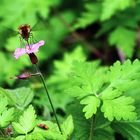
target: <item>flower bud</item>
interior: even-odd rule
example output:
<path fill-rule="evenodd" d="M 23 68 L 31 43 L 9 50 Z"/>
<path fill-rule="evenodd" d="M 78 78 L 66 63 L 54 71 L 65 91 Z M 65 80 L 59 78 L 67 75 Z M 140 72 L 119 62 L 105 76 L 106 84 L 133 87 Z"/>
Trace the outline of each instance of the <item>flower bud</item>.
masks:
<path fill-rule="evenodd" d="M 25 80 L 30 78 L 31 76 L 31 74 L 29 73 L 24 73 L 18 76 L 16 76 L 16 79 L 20 79 Z"/>
<path fill-rule="evenodd" d="M 17 79 L 24 80 L 28 79 L 33 76 L 39 76 L 41 74 L 39 72 L 34 74 L 26 72 L 27 73 L 22 73 L 22 74 L 14 77 L 10 77 L 10 79 Z"/>
<path fill-rule="evenodd" d="M 38 61 L 37 56 L 33 53 L 29 53 L 31 54 L 28 54 L 32 63 L 32 64 L 36 64 Z"/>

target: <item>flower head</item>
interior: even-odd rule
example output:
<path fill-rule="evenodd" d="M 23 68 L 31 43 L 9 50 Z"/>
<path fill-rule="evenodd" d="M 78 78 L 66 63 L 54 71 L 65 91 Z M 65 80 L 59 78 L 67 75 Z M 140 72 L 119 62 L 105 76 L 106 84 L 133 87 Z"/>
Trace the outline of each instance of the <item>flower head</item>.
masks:
<path fill-rule="evenodd" d="M 25 54 L 28 54 L 29 55 L 34 53 L 38 51 L 39 47 L 43 46 L 45 43 L 46 42 L 42 40 L 37 43 L 35 44 L 26 45 L 25 48 L 17 48 L 14 53 L 14 57 L 17 59 L 21 56 Z"/>

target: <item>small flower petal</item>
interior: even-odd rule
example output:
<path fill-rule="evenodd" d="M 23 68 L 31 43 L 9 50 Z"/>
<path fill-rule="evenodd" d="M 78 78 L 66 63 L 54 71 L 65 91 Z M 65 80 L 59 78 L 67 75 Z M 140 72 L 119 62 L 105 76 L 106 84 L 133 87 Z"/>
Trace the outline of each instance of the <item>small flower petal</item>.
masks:
<path fill-rule="evenodd" d="M 26 54 L 25 48 L 17 48 L 14 53 L 14 57 L 17 59 L 21 56 L 25 54 Z"/>
<path fill-rule="evenodd" d="M 29 47 L 28 45 L 25 47 L 26 51 L 27 54 L 34 53 L 38 51 L 39 47 L 43 46 L 45 43 L 45 41 L 43 40 L 39 41 L 39 42 L 35 44 L 31 44 Z"/>
<path fill-rule="evenodd" d="M 26 45 L 26 47 L 24 48 L 17 48 L 14 53 L 14 57 L 17 59 L 21 56 L 25 54 L 28 54 L 29 56 L 33 56 L 31 55 L 38 51 L 39 47 L 43 46 L 45 43 L 45 41 L 43 40 L 39 41 L 38 43 L 34 44 Z M 37 64 L 37 61 L 36 62 Z"/>

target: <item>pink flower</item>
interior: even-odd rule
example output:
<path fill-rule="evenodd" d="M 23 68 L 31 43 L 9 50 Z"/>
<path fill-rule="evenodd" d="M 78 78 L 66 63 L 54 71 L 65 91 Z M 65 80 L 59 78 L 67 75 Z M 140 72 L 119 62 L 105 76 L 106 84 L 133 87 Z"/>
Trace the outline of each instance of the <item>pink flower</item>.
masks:
<path fill-rule="evenodd" d="M 26 47 L 24 48 L 17 48 L 14 53 L 14 57 L 17 59 L 21 56 L 25 54 L 28 54 L 29 55 L 34 53 L 38 51 L 39 47 L 43 46 L 45 43 L 45 41 L 43 40 L 39 41 L 38 43 L 34 44 L 26 45 Z"/>

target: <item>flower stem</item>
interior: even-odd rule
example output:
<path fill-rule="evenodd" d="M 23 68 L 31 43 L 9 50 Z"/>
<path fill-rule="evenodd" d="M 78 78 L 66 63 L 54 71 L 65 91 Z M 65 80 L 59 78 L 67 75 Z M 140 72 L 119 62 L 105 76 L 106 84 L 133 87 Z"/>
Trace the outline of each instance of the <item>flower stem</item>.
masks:
<path fill-rule="evenodd" d="M 90 133 L 89 140 L 93 140 L 93 126 L 95 117 L 93 115 L 91 121 Z"/>
<path fill-rule="evenodd" d="M 45 82 L 44 77 L 38 67 L 36 63 L 35 66 L 37 70 L 38 74 L 39 73 L 41 74 L 39 75 L 41 79 L 44 86 L 45 90 L 47 94 L 47 96 L 48 98 L 52 109 L 56 120 L 56 122 L 58 126 L 59 130 L 61 133 L 62 135 L 62 132 L 59 121 L 58 120 L 54 107 L 51 99 L 46 85 Z"/>

